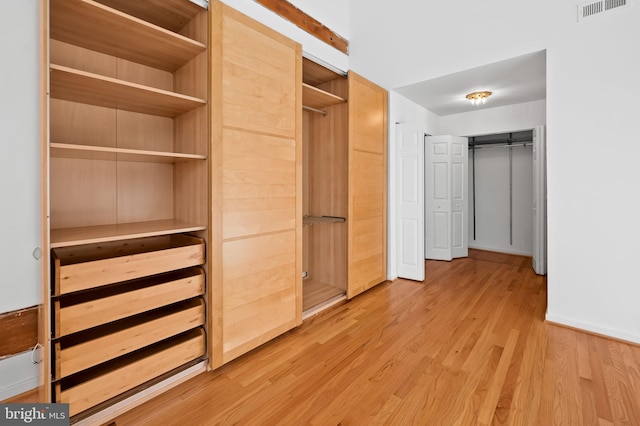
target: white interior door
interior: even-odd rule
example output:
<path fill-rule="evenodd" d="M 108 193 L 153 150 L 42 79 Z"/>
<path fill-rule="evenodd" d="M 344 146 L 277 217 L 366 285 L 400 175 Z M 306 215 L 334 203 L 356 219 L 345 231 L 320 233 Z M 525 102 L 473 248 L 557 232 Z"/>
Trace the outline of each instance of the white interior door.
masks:
<path fill-rule="evenodd" d="M 424 145 L 422 133 L 414 123 L 398 123 L 396 127 L 397 165 L 397 186 L 398 201 L 397 205 L 398 225 L 397 233 L 398 237 L 397 264 L 398 277 L 420 281 L 424 281 Z"/>
<path fill-rule="evenodd" d="M 535 273 L 541 275 L 546 274 L 547 265 L 546 256 L 546 143 L 545 126 L 539 126 L 533 129 L 533 231 L 533 258 L 532 262 Z"/>
<path fill-rule="evenodd" d="M 468 181 L 468 139 L 463 137 L 455 137 L 451 137 L 452 199 L 452 258 L 468 257 Z"/>
<path fill-rule="evenodd" d="M 426 228 L 425 245 L 426 259 L 445 260 L 468 256 L 468 178 L 468 138 L 445 135 L 447 136 L 425 136 L 425 224 Z"/>
<path fill-rule="evenodd" d="M 452 260 L 451 203 L 452 199 L 451 182 L 451 166 L 452 162 L 450 136 L 426 136 L 425 141 L 425 223 L 426 228 L 425 245 L 427 259 L 444 260 Z"/>

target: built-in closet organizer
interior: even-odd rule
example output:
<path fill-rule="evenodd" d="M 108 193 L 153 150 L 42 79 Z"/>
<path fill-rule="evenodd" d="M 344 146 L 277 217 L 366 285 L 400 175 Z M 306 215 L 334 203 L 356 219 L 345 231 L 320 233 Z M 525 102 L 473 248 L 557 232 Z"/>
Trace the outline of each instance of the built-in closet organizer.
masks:
<path fill-rule="evenodd" d="M 303 221 L 303 312 L 312 312 L 346 297 L 347 285 L 347 219 L 348 201 L 347 197 L 348 171 L 348 130 L 347 126 L 348 108 L 346 96 L 348 91 L 346 75 L 339 74 L 305 58 L 303 62 Z"/>
<path fill-rule="evenodd" d="M 44 305 L 44 328 L 48 337 L 45 352 L 45 398 L 54 402 L 70 403 L 70 415 L 77 420 L 206 359 L 206 254 L 209 244 L 208 50 L 208 11 L 187 0 L 146 1 L 104 0 L 49 0 L 47 28 L 49 56 L 43 66 L 49 70 L 47 147 L 50 161 L 46 181 L 50 210 L 44 224 L 51 253 L 51 272 L 45 283 L 49 296 Z"/>
<path fill-rule="evenodd" d="M 304 205 L 303 308 L 306 313 L 311 313 L 345 297 L 351 298 L 386 279 L 386 221 L 387 95 L 386 91 L 354 73 L 340 74 L 305 58 L 303 64 L 303 75 Z"/>
<path fill-rule="evenodd" d="M 212 241 L 211 248 L 212 308 L 211 349 L 212 367 L 218 367 L 302 323 L 301 293 L 302 275 L 302 85 L 301 46 L 278 33 L 217 1 L 209 1 L 212 57 L 211 83 L 212 99 L 211 119 L 212 139 Z"/>
<path fill-rule="evenodd" d="M 534 200 L 534 181 L 533 177 L 534 161 L 533 130 L 477 136 L 469 137 L 469 247 L 474 248 L 530 256 L 534 253 L 534 212 L 532 200 Z"/>

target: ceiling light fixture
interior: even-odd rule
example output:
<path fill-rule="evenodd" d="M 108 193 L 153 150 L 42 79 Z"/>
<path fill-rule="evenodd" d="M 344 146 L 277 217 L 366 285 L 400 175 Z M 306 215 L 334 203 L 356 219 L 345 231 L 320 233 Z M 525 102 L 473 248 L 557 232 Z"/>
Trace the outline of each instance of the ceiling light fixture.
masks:
<path fill-rule="evenodd" d="M 470 101 L 472 105 L 479 105 L 480 103 L 484 104 L 489 96 L 493 93 L 489 91 L 480 91 L 478 92 L 474 92 L 466 95 L 466 99 Z"/>

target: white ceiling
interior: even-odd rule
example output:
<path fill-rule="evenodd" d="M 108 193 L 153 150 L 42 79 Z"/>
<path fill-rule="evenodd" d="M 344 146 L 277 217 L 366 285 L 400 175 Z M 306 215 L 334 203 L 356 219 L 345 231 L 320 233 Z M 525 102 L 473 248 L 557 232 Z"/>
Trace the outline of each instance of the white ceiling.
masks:
<path fill-rule="evenodd" d="M 394 89 L 400 94 L 440 116 L 448 115 L 472 111 L 482 108 L 489 108 L 539 100 L 546 98 L 546 51 L 539 51 L 437 78 Z M 468 93 L 485 90 L 493 92 L 491 96 L 484 105 L 473 106 L 465 97 Z"/>

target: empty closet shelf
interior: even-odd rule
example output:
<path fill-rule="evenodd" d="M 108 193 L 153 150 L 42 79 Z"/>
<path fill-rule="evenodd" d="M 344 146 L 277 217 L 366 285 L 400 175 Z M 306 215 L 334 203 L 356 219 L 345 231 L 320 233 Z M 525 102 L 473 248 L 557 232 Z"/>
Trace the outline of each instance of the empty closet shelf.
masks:
<path fill-rule="evenodd" d="M 303 216 L 303 225 L 306 226 L 329 223 L 341 223 L 346 221 L 345 217 L 329 216 Z"/>

